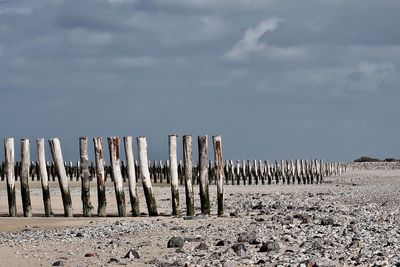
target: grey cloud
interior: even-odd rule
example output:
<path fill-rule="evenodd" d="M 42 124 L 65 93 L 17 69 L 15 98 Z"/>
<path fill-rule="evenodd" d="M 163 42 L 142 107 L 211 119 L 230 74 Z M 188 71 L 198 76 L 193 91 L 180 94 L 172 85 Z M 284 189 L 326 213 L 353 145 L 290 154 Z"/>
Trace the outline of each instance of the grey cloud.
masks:
<path fill-rule="evenodd" d="M 154 159 L 167 158 L 167 135 L 172 132 L 180 134 L 223 134 L 225 158 L 269 158 L 320 157 L 330 160 L 347 160 L 363 154 L 398 157 L 400 128 L 394 123 L 398 111 L 400 46 L 397 11 L 400 5 L 393 1 L 332 1 L 308 0 L 297 3 L 290 1 L 140 1 L 114 0 L 92 1 L 1 1 L 3 10 L 0 20 L 0 113 L 9 114 L 1 135 L 30 138 L 60 136 L 67 159 L 77 159 L 77 137 L 81 135 L 147 135 L 149 139 L 150 157 Z M 273 31 L 262 30 L 250 43 L 257 49 L 241 44 L 247 30 L 256 28 L 262 21 L 275 16 L 285 20 Z M 246 60 L 226 60 L 225 55 L 236 47 Z M 290 49 L 294 49 L 302 56 L 293 56 Z"/>

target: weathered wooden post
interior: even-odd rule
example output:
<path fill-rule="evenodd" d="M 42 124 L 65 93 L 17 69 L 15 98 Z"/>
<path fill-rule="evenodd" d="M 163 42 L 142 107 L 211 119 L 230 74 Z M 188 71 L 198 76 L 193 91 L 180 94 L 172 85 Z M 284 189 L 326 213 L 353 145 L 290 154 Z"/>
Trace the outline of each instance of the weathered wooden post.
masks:
<path fill-rule="evenodd" d="M 106 209 L 107 201 L 106 203 L 105 181 L 104 159 L 103 146 L 103 141 L 102 137 L 96 137 L 94 138 L 93 138 L 95 157 L 96 172 L 97 182 L 98 206 L 98 208 L 97 213 L 99 217 L 105 217 L 106 215 Z"/>
<path fill-rule="evenodd" d="M 177 135 L 173 134 L 168 136 L 169 144 L 169 170 L 171 182 L 172 210 L 172 214 L 176 216 L 180 216 L 181 214 L 179 202 L 179 189 L 178 172 L 177 151 Z"/>
<path fill-rule="evenodd" d="M 223 215 L 224 211 L 224 192 L 223 185 L 224 181 L 223 162 L 222 142 L 220 134 L 215 136 L 213 136 L 214 157 L 217 182 L 217 197 L 218 209 L 217 214 L 219 215 Z"/>
<path fill-rule="evenodd" d="M 192 136 L 190 135 L 184 135 L 183 138 L 183 153 L 184 165 L 185 185 L 186 207 L 186 212 L 187 216 L 194 216 L 195 214 L 194 199 L 193 182 L 192 184 L 193 179 L 192 172 L 193 165 L 192 160 Z"/>
<path fill-rule="evenodd" d="M 45 150 L 44 139 L 37 139 L 37 152 L 39 164 L 39 171 L 41 182 L 43 196 L 43 200 L 45 212 L 45 216 L 47 217 L 51 217 L 53 213 L 52 211 L 51 204 L 50 192 L 48 182 L 48 177 L 47 166 L 45 156 Z"/>
<path fill-rule="evenodd" d="M 68 183 L 68 179 L 65 168 L 61 148 L 60 141 L 57 137 L 49 140 L 49 143 L 58 178 L 61 193 L 64 207 L 64 215 L 67 217 L 73 217 L 72 201 L 71 198 L 70 191 Z"/>
<path fill-rule="evenodd" d="M 111 171 L 112 177 L 114 181 L 115 192 L 118 210 L 118 215 L 121 217 L 125 217 L 126 215 L 125 194 L 123 188 L 123 183 L 120 164 L 119 145 L 120 142 L 119 137 L 108 137 L 108 141 L 110 158 Z"/>
<path fill-rule="evenodd" d="M 235 168 L 236 174 L 236 184 L 239 185 L 240 185 L 241 171 L 240 160 L 237 160 L 236 163 L 236 170 Z"/>
<path fill-rule="evenodd" d="M 265 161 L 266 167 L 267 177 L 268 181 L 268 185 L 271 185 L 272 183 L 272 174 L 270 166 L 269 160 L 267 160 Z"/>
<path fill-rule="evenodd" d="M 127 166 L 127 173 L 129 189 L 130 198 L 132 213 L 133 216 L 136 217 L 140 216 L 139 200 L 136 183 L 136 175 L 134 157 L 132 145 L 132 136 L 125 136 L 124 139 L 125 152 L 126 156 Z"/>
<path fill-rule="evenodd" d="M 7 183 L 8 207 L 9 205 L 9 215 L 12 217 L 16 216 L 17 212 L 16 206 L 15 183 L 15 171 L 14 166 L 15 162 L 14 149 L 14 138 L 7 138 L 4 140 L 5 156 L 5 171 Z"/>
<path fill-rule="evenodd" d="M 151 182 L 150 177 L 148 162 L 147 151 L 147 144 L 146 137 L 142 136 L 138 137 L 137 136 L 137 140 L 139 156 L 140 170 L 144 193 L 145 195 L 149 216 L 158 216 L 157 206 L 156 201 Z"/>
<path fill-rule="evenodd" d="M 199 183 L 200 195 L 201 209 L 201 213 L 209 215 L 210 213 L 210 209 L 209 188 L 208 165 L 209 160 L 208 159 L 208 135 L 198 136 L 198 140 L 199 174 Z"/>
<path fill-rule="evenodd" d="M 32 211 L 30 195 L 29 186 L 29 180 L 30 158 L 30 144 L 29 139 L 21 139 L 21 175 L 20 179 L 21 187 L 21 193 L 23 209 L 24 217 L 31 217 L 32 215 Z"/>
<path fill-rule="evenodd" d="M 91 216 L 93 207 L 90 200 L 90 177 L 91 175 L 89 169 L 88 145 L 88 138 L 86 137 L 80 137 L 79 142 L 80 140 L 80 161 L 82 170 L 81 175 L 81 185 L 82 189 L 81 194 L 81 198 L 83 206 L 83 216 L 85 217 L 89 217 Z"/>

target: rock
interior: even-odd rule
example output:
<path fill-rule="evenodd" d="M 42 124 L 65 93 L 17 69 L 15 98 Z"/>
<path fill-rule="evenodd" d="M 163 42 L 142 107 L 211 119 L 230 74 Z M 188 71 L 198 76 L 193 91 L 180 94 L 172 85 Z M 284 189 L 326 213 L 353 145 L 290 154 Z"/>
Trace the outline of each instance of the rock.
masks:
<path fill-rule="evenodd" d="M 256 264 L 258 265 L 260 264 L 264 264 L 267 262 L 265 260 L 261 259 L 259 260 L 258 261 Z"/>
<path fill-rule="evenodd" d="M 204 240 L 200 237 L 187 237 L 183 239 L 185 240 L 183 241 L 190 242 L 200 242 Z"/>
<path fill-rule="evenodd" d="M 184 243 L 184 239 L 181 237 L 172 237 L 168 242 L 167 247 L 170 248 L 179 248 L 183 247 Z"/>
<path fill-rule="evenodd" d="M 84 236 L 81 232 L 77 232 L 79 233 L 76 233 L 76 237 L 84 237 Z"/>
<path fill-rule="evenodd" d="M 335 223 L 334 219 L 332 218 L 325 218 L 321 219 L 321 220 L 320 224 L 324 226 L 332 225 L 332 227 Z"/>
<path fill-rule="evenodd" d="M 231 246 L 231 247 L 234 252 L 239 256 L 242 257 L 246 255 L 246 250 L 247 252 L 245 245 L 242 243 L 237 243 Z"/>
<path fill-rule="evenodd" d="M 109 263 L 119 263 L 119 260 L 115 258 L 110 258 L 108 262 Z"/>
<path fill-rule="evenodd" d="M 209 249 L 206 243 L 203 242 L 201 243 L 197 246 L 196 245 L 195 250 L 208 250 Z"/>
<path fill-rule="evenodd" d="M 315 260 L 311 259 L 311 260 L 306 261 L 304 265 L 307 267 L 315 267 L 316 265 L 316 264 Z"/>
<path fill-rule="evenodd" d="M 253 231 L 254 232 L 248 232 L 240 233 L 238 238 L 237 241 L 240 242 L 250 242 L 252 240 L 257 238 L 257 233 Z"/>
<path fill-rule="evenodd" d="M 140 257 L 139 253 L 136 250 L 130 249 L 128 252 L 123 258 L 128 259 L 139 259 Z"/>
<path fill-rule="evenodd" d="M 55 262 L 51 265 L 54 266 L 64 266 L 64 262 L 60 260 Z"/>
<path fill-rule="evenodd" d="M 262 242 L 261 238 L 257 238 L 250 240 L 250 242 L 249 243 L 253 245 L 257 245 L 262 243 Z"/>
<path fill-rule="evenodd" d="M 281 209 L 282 208 L 282 204 L 279 202 L 277 202 L 273 204 L 272 203 L 271 208 L 276 210 L 278 209 Z"/>
<path fill-rule="evenodd" d="M 93 257 L 97 256 L 96 253 L 92 253 L 94 252 L 90 253 L 87 253 L 83 256 L 86 257 Z"/>
<path fill-rule="evenodd" d="M 222 266 L 225 267 L 236 267 L 238 265 L 237 262 L 231 260 L 227 260 L 229 261 L 224 262 Z"/>
<path fill-rule="evenodd" d="M 230 214 L 231 217 L 235 218 L 239 217 L 239 213 L 236 211 L 232 212 Z"/>
<path fill-rule="evenodd" d="M 336 267 L 337 265 L 337 264 L 330 260 L 326 258 L 320 258 L 315 261 L 315 267 Z"/>
<path fill-rule="evenodd" d="M 279 251 L 280 249 L 280 247 L 278 243 L 274 242 L 266 242 L 265 244 L 264 242 L 260 248 L 259 252 L 268 252 Z"/>
<path fill-rule="evenodd" d="M 312 222 L 311 221 L 311 216 L 306 214 L 296 214 L 295 213 L 294 218 L 300 220 L 302 224 L 303 223 L 304 224 Z"/>
<path fill-rule="evenodd" d="M 252 207 L 253 210 L 262 210 L 264 206 L 263 206 L 262 202 L 259 202 L 259 203 L 253 206 Z"/>
<path fill-rule="evenodd" d="M 215 246 L 226 246 L 227 244 L 228 243 L 224 240 L 219 240 L 216 244 Z"/>

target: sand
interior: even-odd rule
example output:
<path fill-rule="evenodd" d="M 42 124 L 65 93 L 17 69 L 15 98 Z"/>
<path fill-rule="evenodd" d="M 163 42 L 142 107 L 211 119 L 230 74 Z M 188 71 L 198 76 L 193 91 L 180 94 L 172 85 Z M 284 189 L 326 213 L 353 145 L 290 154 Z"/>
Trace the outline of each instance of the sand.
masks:
<path fill-rule="evenodd" d="M 18 218 L 8 218 L 7 196 L 4 185 L 0 188 L 0 227 L 1 233 L 0 252 L 2 256 L 0 266 L 48 266 L 59 263 L 65 266 L 95 266 L 106 265 L 151 266 L 205 266 L 240 266 L 257 264 L 271 266 L 302 266 L 308 263 L 312 266 L 344 266 L 382 264 L 395 264 L 400 261 L 400 236 L 398 218 L 399 212 L 400 170 L 361 170 L 325 179 L 325 183 L 318 185 L 257 185 L 225 186 L 226 206 L 227 217 L 216 217 L 216 186 L 211 187 L 213 215 L 206 217 L 198 216 L 191 220 L 171 217 L 170 190 L 168 186 L 154 187 L 159 211 L 163 216 L 149 218 L 145 215 L 139 218 L 118 218 L 114 193 L 111 182 L 107 188 L 107 209 L 110 218 L 82 217 L 79 183 L 70 183 L 75 218 L 64 218 L 62 202 L 57 183 L 50 183 L 54 218 L 44 218 L 43 205 L 39 182 L 32 182 L 31 191 L 33 218 L 23 218 L 19 188 L 17 190 Z M 246 251 L 237 253 L 230 247 L 239 243 L 241 234 L 253 236 L 254 241 L 243 241 Z M 186 239 L 183 248 L 167 248 L 168 240 L 175 235 Z M 274 242 L 279 245 L 279 251 L 259 252 L 262 243 Z M 130 249 L 137 251 L 141 258 L 123 259 Z M 147 213 L 142 189 L 139 188 L 142 212 Z M 184 213 L 184 188 L 180 187 L 181 206 Z M 91 193 L 92 202 L 96 209 L 96 191 L 93 187 Z M 196 187 L 196 211 L 199 212 L 198 191 Z M 226 240 L 225 246 L 215 246 L 219 240 Z M 126 192 L 127 207 L 130 207 L 128 192 Z M 202 243 L 207 246 L 195 248 Z M 303 216 L 310 216 L 305 222 Z M 325 220 L 330 217 L 334 223 Z"/>

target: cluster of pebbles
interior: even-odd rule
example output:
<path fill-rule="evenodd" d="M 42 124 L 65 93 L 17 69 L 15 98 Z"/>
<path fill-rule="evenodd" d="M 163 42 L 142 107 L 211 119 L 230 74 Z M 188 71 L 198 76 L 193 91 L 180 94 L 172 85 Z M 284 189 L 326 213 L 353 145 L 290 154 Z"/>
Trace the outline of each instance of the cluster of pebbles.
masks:
<path fill-rule="evenodd" d="M 193 217 L 176 218 L 169 216 L 153 217 L 92 219 L 88 225 L 79 228 L 45 229 L 28 227 L 21 231 L 9 233 L 0 233 L 0 245 L 15 248 L 15 255 L 37 259 L 45 266 L 97 266 L 119 265 L 142 266 L 224 266 L 228 267 L 249 265 L 272 266 L 390 266 L 400 266 L 400 170 L 366 170 L 344 174 L 339 177 L 326 178 L 325 183 L 320 185 L 226 186 L 226 213 L 223 217 L 198 215 Z M 165 210 L 169 209 L 170 203 L 167 199 L 158 202 Z M 156 192 L 163 191 L 166 196 L 170 188 L 156 188 Z"/>

